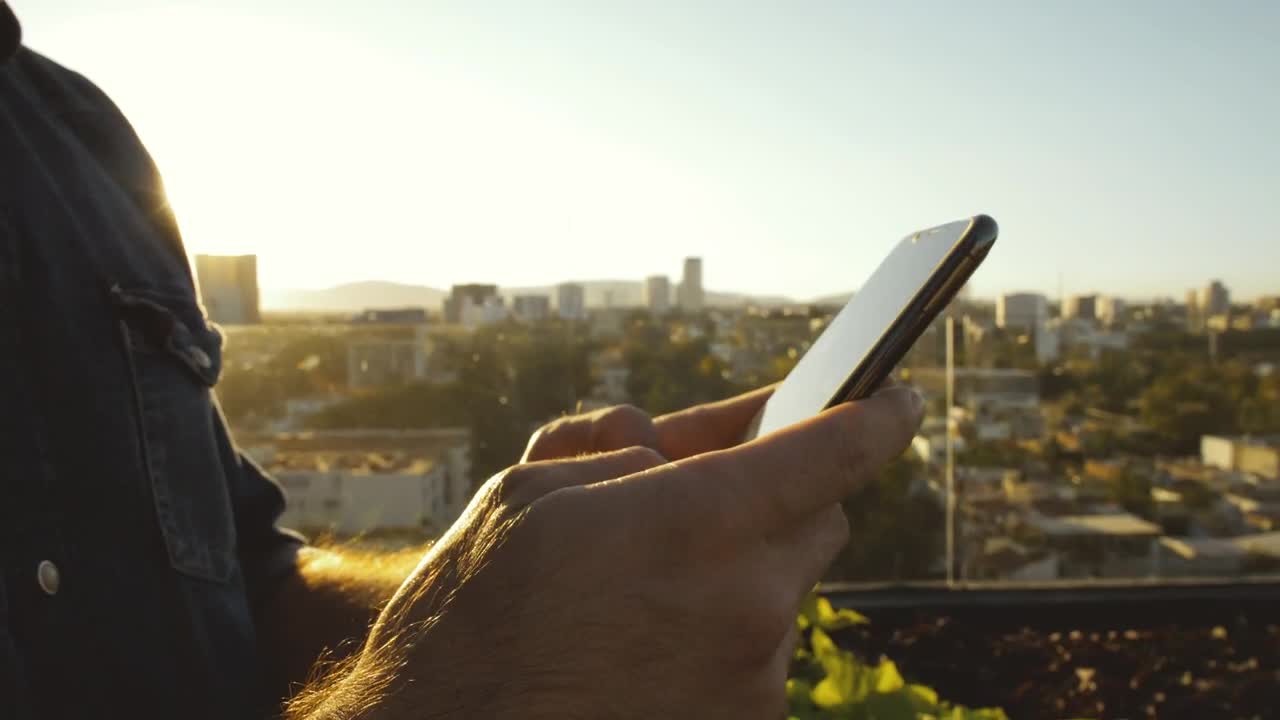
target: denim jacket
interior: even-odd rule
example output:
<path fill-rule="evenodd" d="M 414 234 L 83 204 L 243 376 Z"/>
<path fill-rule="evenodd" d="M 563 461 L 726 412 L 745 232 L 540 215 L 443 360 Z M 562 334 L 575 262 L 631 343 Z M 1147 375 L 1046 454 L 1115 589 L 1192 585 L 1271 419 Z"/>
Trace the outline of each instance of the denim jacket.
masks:
<path fill-rule="evenodd" d="M 251 608 L 290 572 L 300 539 L 274 526 L 285 501 L 279 488 L 234 448 L 212 392 L 220 372 L 222 340 L 197 303 L 188 261 L 156 169 L 128 123 L 106 96 L 85 79 L 24 48 L 0 48 L 0 718 L 168 717 L 260 717 L 267 712 Z M 17 33 L 16 21 L 0 1 L 0 41 Z"/>

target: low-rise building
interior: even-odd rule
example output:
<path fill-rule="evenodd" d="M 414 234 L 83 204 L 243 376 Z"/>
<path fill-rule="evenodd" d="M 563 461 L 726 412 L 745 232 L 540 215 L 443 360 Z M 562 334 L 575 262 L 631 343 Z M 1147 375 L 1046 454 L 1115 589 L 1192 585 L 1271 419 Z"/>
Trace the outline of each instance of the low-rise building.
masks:
<path fill-rule="evenodd" d="M 993 414 L 1008 410 L 1021 410 L 1038 411 L 1040 403 L 1039 377 L 1035 371 L 1018 369 L 961 367 L 955 369 L 955 403 L 974 415 Z M 946 370 L 941 368 L 919 368 L 911 371 L 910 381 L 929 397 L 941 397 L 945 395 L 946 381 Z"/>
<path fill-rule="evenodd" d="M 1161 534 L 1160 526 L 1128 513 L 1115 512 L 1091 515 L 1046 516 L 1038 513 L 1029 513 L 1026 520 L 1029 527 L 1043 535 L 1046 545 L 1061 556 L 1060 573 L 1062 578 L 1128 578 L 1153 576 L 1157 569 L 1157 541 Z"/>
<path fill-rule="evenodd" d="M 967 566 L 962 574 L 965 580 L 981 581 L 1034 582 L 1052 582 L 1060 577 L 1060 558 L 1056 553 L 1042 549 L 1031 549 L 1009 537 L 991 537 L 985 539 L 979 552 L 967 560 Z"/>
<path fill-rule="evenodd" d="M 1215 436 L 1207 435 L 1201 437 L 1201 460 L 1205 465 L 1235 472 L 1254 474 L 1267 479 L 1276 480 L 1280 479 L 1280 437 L 1232 436 Z"/>
<path fill-rule="evenodd" d="M 347 384 L 351 389 L 374 388 L 426 379 L 428 372 L 428 361 L 434 345 L 420 327 L 413 332 L 395 336 L 361 336 L 353 338 L 347 342 Z"/>
<path fill-rule="evenodd" d="M 288 499 L 281 523 L 287 526 L 327 530 L 346 535 L 385 530 L 438 532 L 452 521 L 446 502 L 448 479 L 444 466 L 438 466 L 433 460 L 407 453 L 382 453 L 318 451 L 278 452 L 268 469 L 285 490 Z"/>
<path fill-rule="evenodd" d="M 457 428 L 413 430 L 339 430 L 240 436 L 239 441 L 251 457 L 273 474 L 286 490 L 287 500 L 282 525 L 352 534 L 377 530 L 443 530 L 461 513 L 472 495 L 469 430 Z"/>

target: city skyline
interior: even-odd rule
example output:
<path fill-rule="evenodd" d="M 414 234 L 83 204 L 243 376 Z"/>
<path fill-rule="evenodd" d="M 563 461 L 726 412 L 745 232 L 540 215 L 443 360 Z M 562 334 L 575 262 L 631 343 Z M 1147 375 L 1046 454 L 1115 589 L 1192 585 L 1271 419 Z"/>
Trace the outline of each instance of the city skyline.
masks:
<path fill-rule="evenodd" d="M 919 8 L 816 2 L 806 12 L 705 2 L 673 7 L 570 3 L 533 8 L 520 4 L 318 3 L 303 12 L 282 1 L 236 2 L 126 0 L 106 6 L 75 2 L 17 7 L 29 44 L 96 80 L 120 104 L 158 160 L 192 253 L 259 253 L 263 289 L 324 287 L 371 278 L 446 287 L 456 278 L 484 278 L 504 286 L 528 286 L 555 277 L 644 277 L 682 255 L 699 255 L 708 262 L 707 286 L 808 298 L 855 289 L 897 238 L 922 227 L 985 211 L 1001 222 L 1001 241 L 973 282 L 976 295 L 1041 288 L 1050 296 L 1107 288 L 1126 297 L 1174 296 L 1217 276 L 1242 299 L 1269 293 L 1280 247 L 1268 222 L 1280 160 L 1270 129 L 1280 123 L 1280 69 L 1271 42 L 1280 7 L 1267 4 L 1207 7 L 1188 2 L 1078 3 L 1056 11 L 1005 3 Z"/>

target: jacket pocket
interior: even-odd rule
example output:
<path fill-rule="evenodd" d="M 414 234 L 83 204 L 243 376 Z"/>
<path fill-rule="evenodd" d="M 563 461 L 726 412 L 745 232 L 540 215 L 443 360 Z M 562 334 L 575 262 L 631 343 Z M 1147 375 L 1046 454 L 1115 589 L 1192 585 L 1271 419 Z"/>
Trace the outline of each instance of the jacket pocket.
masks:
<path fill-rule="evenodd" d="M 220 375 L 222 339 L 217 329 L 207 323 L 193 297 L 146 290 L 128 290 L 115 286 L 111 293 L 118 310 L 120 330 L 131 367 L 143 460 L 149 479 L 157 518 L 172 566 L 182 573 L 219 583 L 229 580 L 235 560 L 235 530 L 225 471 L 217 444 L 218 413 L 211 392 Z"/>

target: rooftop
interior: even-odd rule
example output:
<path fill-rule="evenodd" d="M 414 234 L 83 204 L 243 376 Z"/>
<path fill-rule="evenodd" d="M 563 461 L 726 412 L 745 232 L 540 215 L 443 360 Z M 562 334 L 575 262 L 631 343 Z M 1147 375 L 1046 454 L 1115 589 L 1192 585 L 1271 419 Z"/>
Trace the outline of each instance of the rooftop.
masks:
<path fill-rule="evenodd" d="M 1234 443 L 1257 447 L 1280 448 L 1280 435 L 1207 435 L 1203 438 L 1212 439 L 1226 440 Z"/>
<path fill-rule="evenodd" d="M 1248 554 L 1242 547 L 1231 539 L 1221 538 L 1203 538 L 1161 537 L 1160 542 L 1161 546 L 1186 560 L 1193 560 L 1199 558 L 1235 558 L 1242 557 Z"/>
<path fill-rule="evenodd" d="M 1234 538 L 1233 541 L 1250 554 L 1259 555 L 1265 555 L 1275 558 L 1280 558 L 1280 532 L 1268 532 Z"/>
<path fill-rule="evenodd" d="M 400 475 L 424 475 L 430 472 L 435 464 L 434 460 L 420 455 L 402 452 L 311 451 L 285 451 L 276 453 L 269 463 L 269 469 L 276 473 L 305 471 L 316 472 L 343 471 L 351 475 L 395 474 Z"/>
<path fill-rule="evenodd" d="M 1116 536 L 1157 536 L 1161 534 L 1161 527 L 1129 513 L 1110 513 L 1110 514 L 1049 517 L 1041 516 L 1030 518 L 1029 522 L 1034 527 L 1047 535 L 1061 536 L 1103 535 Z"/>
<path fill-rule="evenodd" d="M 389 429 L 333 430 L 284 433 L 241 433 L 237 435 L 237 443 L 243 447 L 268 447 L 280 452 L 292 451 L 333 452 L 343 451 L 360 452 L 403 452 L 432 457 L 448 450 L 468 446 L 470 442 L 470 431 L 465 428 L 435 428 L 431 429 Z"/>

